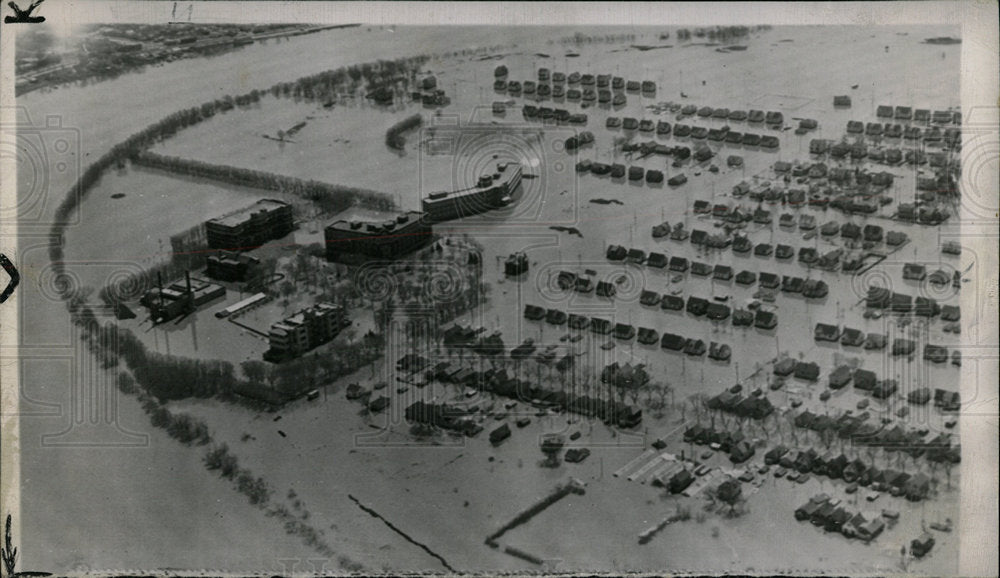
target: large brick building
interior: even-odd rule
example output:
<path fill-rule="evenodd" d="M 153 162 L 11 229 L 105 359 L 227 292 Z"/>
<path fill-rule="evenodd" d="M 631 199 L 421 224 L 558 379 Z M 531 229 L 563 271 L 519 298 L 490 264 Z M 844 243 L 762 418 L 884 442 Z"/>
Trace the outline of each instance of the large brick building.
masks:
<path fill-rule="evenodd" d="M 206 229 L 209 247 L 234 251 L 250 249 L 261 246 L 268 241 L 279 238 L 289 233 L 294 229 L 294 225 L 291 206 L 283 201 L 272 199 L 263 199 L 250 206 L 206 221 Z"/>
<path fill-rule="evenodd" d="M 348 322 L 343 308 L 332 304 L 323 302 L 302 310 L 289 317 L 272 325 L 268 334 L 270 347 L 269 351 L 265 353 L 265 359 L 276 361 L 290 359 L 331 340 L 338 335 Z"/>
<path fill-rule="evenodd" d="M 432 192 L 421 201 L 425 214 L 435 222 L 460 218 L 484 212 L 504 206 L 511 201 L 511 196 L 522 181 L 522 167 L 518 162 L 498 163 L 497 172 L 481 176 L 475 186 L 469 188 L 451 192 Z"/>
<path fill-rule="evenodd" d="M 259 265 L 259 260 L 249 255 L 240 252 L 220 251 L 216 254 L 210 255 L 207 259 L 206 275 L 211 278 L 231 282 L 244 282 L 253 268 Z"/>
<path fill-rule="evenodd" d="M 341 219 L 330 224 L 325 230 L 326 253 L 328 261 L 352 263 L 362 262 L 368 259 L 391 259 L 414 251 L 428 244 L 432 238 L 432 228 L 421 212 L 412 211 L 381 221 L 366 221 L 358 219 Z"/>

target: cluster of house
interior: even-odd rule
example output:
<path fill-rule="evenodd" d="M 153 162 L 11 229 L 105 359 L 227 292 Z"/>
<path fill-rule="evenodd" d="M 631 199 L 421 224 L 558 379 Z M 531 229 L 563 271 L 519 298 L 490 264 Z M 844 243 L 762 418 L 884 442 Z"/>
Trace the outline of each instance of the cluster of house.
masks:
<path fill-rule="evenodd" d="M 647 255 L 644 250 L 636 248 L 627 249 L 620 245 L 610 245 L 605 256 L 612 261 L 624 261 L 633 264 L 667 269 L 672 272 L 682 274 L 690 271 L 692 275 L 712 278 L 717 281 L 728 282 L 734 280 L 738 285 L 751 286 L 758 282 L 758 273 L 747 270 L 736 273 L 731 266 L 723 264 L 711 265 L 676 255 L 668 259 L 667 255 L 661 252 L 651 252 Z M 772 273 L 761 272 L 759 276 L 760 286 L 766 289 L 781 289 L 787 292 L 802 293 L 811 298 L 824 298 L 830 289 L 824 281 L 807 279 L 791 276 L 782 277 Z M 698 244 L 707 244 L 712 237 L 703 231 L 696 230 L 691 233 L 692 240 L 699 236 Z M 677 299 L 668 299 L 664 296 L 662 305 L 663 309 L 681 309 L 683 305 L 675 307 Z M 609 297 L 614 295 L 614 287 L 605 282 L 604 292 L 598 292 L 599 296 Z M 589 279 L 585 279 L 583 283 L 572 288 L 583 293 L 590 291 Z M 765 316 L 765 324 L 777 323 L 776 317 Z M 779 253 L 784 249 L 791 251 L 790 247 L 779 245 Z M 669 225 L 665 223 L 657 226 L 669 229 Z M 746 238 L 737 236 L 737 243 Z"/>
<path fill-rule="evenodd" d="M 408 422 L 431 425 L 444 429 L 458 432 L 470 437 L 475 436 L 484 429 L 478 424 L 474 418 L 477 409 L 454 405 L 429 403 L 422 400 L 418 400 L 407 407 L 404 414 Z"/>
<path fill-rule="evenodd" d="M 949 213 L 937 207 L 931 207 L 910 203 L 901 203 L 897 208 L 896 218 L 901 221 L 912 222 L 928 225 L 937 225 L 942 223 L 950 217 Z"/>
<path fill-rule="evenodd" d="M 655 486 L 666 487 L 671 494 L 679 494 L 688 488 L 695 480 L 695 476 L 684 461 L 676 461 L 667 465 L 665 470 L 654 475 L 651 483 Z"/>
<path fill-rule="evenodd" d="M 646 370 L 644 364 L 639 364 L 633 365 L 629 363 L 621 364 L 617 362 L 613 362 L 605 367 L 602 371 L 600 378 L 601 382 L 615 387 L 621 390 L 639 390 L 650 382 L 650 375 Z"/>
<path fill-rule="evenodd" d="M 945 153 L 927 153 L 920 148 L 904 149 L 889 147 L 870 147 L 863 136 L 859 135 L 851 143 L 845 139 L 838 141 L 814 139 L 810 142 L 810 153 L 821 157 L 827 155 L 836 159 L 843 159 L 849 156 L 853 160 L 859 161 L 863 159 L 889 165 L 898 165 L 904 163 L 911 165 L 921 165 L 933 162 L 934 168 L 957 169 L 957 162 Z M 949 147 L 957 146 L 956 132 L 946 131 L 942 133 L 936 128 L 924 134 L 922 139 L 925 144 Z M 919 129 L 904 129 L 896 125 L 886 125 L 887 130 L 894 133 L 905 134 L 909 131 L 915 138 L 920 138 Z M 861 122 L 851 121 L 848 125 L 848 133 L 862 133 L 867 128 Z M 882 130 L 882 125 L 870 122 L 867 126 L 868 130 L 878 131 Z"/>
<path fill-rule="evenodd" d="M 557 124 L 582 125 L 586 125 L 588 121 L 588 116 L 583 113 L 570 113 L 567 109 L 546 107 L 537 107 L 530 105 L 525 105 L 522 109 L 522 115 L 526 120 L 553 121 Z M 494 113 L 500 109 L 494 105 Z"/>
<path fill-rule="evenodd" d="M 442 343 L 447 348 L 467 348 L 481 355 L 488 356 L 504 356 L 508 350 L 502 339 L 501 331 L 495 331 L 487 335 L 484 327 L 476 328 L 455 324 L 445 329 L 442 333 Z"/>
<path fill-rule="evenodd" d="M 782 179 L 796 179 L 797 184 L 808 184 L 809 199 L 808 204 L 805 197 L 806 189 L 788 188 L 783 198 L 774 198 L 767 193 L 759 200 L 782 201 L 793 206 L 807 204 L 811 206 L 824 207 L 829 201 L 830 196 L 836 191 L 828 185 L 836 185 L 842 188 L 859 187 L 868 187 L 864 192 L 866 196 L 877 195 L 892 185 L 895 177 L 892 173 L 886 171 L 872 172 L 859 166 L 852 169 L 841 167 L 830 167 L 822 161 L 810 163 L 782 161 L 776 161 L 772 167 L 776 176 Z M 814 155 L 822 154 L 828 141 L 812 140 L 810 147 Z M 831 147 L 838 150 L 842 143 L 837 143 Z M 814 182 L 826 180 L 825 187 L 822 182 Z"/>
<path fill-rule="evenodd" d="M 694 246 L 715 249 L 731 248 L 736 253 L 748 254 L 752 251 L 756 257 L 768 258 L 773 254 L 779 261 L 792 259 L 797 254 L 799 263 L 808 268 L 814 267 L 829 271 L 842 270 L 846 273 L 853 273 L 863 266 L 864 261 L 862 255 L 846 256 L 843 249 L 837 248 L 821 253 L 816 247 L 802 246 L 798 250 L 787 244 L 754 243 L 745 235 L 736 232 L 733 236 L 719 233 L 713 234 L 701 229 L 686 230 L 682 222 L 671 227 L 667 221 L 653 227 L 653 238 L 669 237 L 680 242 L 689 239 Z M 865 248 L 871 249 L 885 237 L 887 246 L 897 247 L 908 241 L 905 233 L 891 232 L 884 236 L 882 227 L 875 225 L 867 225 L 863 228 L 852 223 L 840 224 L 831 220 L 820 227 L 821 234 L 827 238 L 837 235 L 850 242 L 861 242 Z M 769 223 L 773 220 L 770 211 L 759 208 L 752 213 L 744 212 L 740 208 L 732 209 L 725 204 L 710 205 L 708 201 L 700 200 L 694 203 L 693 209 L 696 214 L 712 214 L 718 217 L 743 221 L 749 219 L 763 223 Z M 635 259 L 641 262 L 642 255 L 633 254 L 617 245 L 611 245 L 606 256 L 611 260 Z M 798 227 L 803 230 L 813 230 L 817 228 L 815 217 L 807 214 L 799 215 Z M 787 213 L 780 216 L 779 226 L 786 228 L 795 228 L 797 219 L 791 214 Z M 674 271 L 683 272 L 687 270 L 687 261 L 679 258 L 668 263 Z M 655 254 L 657 261 L 651 265 L 656 267 L 662 261 L 661 254 Z M 724 269 L 718 279 L 728 280 Z"/>
<path fill-rule="evenodd" d="M 886 348 L 888 340 L 885 334 L 874 332 L 865 333 L 857 329 L 822 323 L 817 323 L 814 332 L 814 337 L 817 342 L 826 342 L 839 343 L 846 347 L 863 347 L 867 350 L 882 350 Z M 923 359 L 935 363 L 943 363 L 949 360 L 949 351 L 947 346 L 924 344 Z M 917 345 L 915 341 L 911 339 L 897 337 L 893 339 L 890 351 L 892 356 L 901 356 L 910 355 L 915 352 Z M 952 365 L 961 366 L 961 355 L 959 350 L 954 350 L 952 354 Z M 928 298 L 917 297 L 919 300 Z"/>
<path fill-rule="evenodd" d="M 731 349 L 728 345 L 714 342 L 707 346 L 703 339 L 687 338 L 677 334 L 666 332 L 661 333 L 655 329 L 641 326 L 637 328 L 631 324 L 612 321 L 599 316 L 589 317 L 552 308 L 548 309 L 527 303 L 524 310 L 524 318 L 533 321 L 544 320 L 548 323 L 559 326 L 565 324 L 571 329 L 581 331 L 588 330 L 599 335 L 611 334 L 617 339 L 624 341 L 635 339 L 642 345 L 655 345 L 658 341 L 662 350 L 681 351 L 692 356 L 701 356 L 707 353 L 713 359 L 725 361 L 731 357 Z M 755 315 L 746 310 L 748 317 L 738 321 L 734 314 L 734 325 L 749 325 L 755 322 Z M 707 315 L 708 309 L 696 308 L 694 315 Z M 728 317 L 729 307 L 716 303 L 710 303 L 713 307 L 717 305 L 725 308 L 725 315 L 719 319 Z M 761 325 L 769 325 L 766 318 Z M 671 307 L 662 307 L 665 311 Z M 709 303 L 701 298 L 704 303 Z"/>
<path fill-rule="evenodd" d="M 546 68 L 539 68 L 537 80 L 527 80 L 523 81 L 508 79 L 508 69 L 501 65 L 495 69 L 493 87 L 495 91 L 513 96 L 523 95 L 541 100 L 549 98 L 584 102 L 585 107 L 596 101 L 603 104 L 612 104 L 617 107 L 624 106 L 627 101 L 626 93 L 641 93 L 646 96 L 653 96 L 656 91 L 656 84 L 649 80 L 627 80 L 623 77 L 606 74 L 594 74 L 574 72 L 568 74 L 561 72 L 553 72 Z"/>
<path fill-rule="evenodd" d="M 870 447 L 879 447 L 891 452 L 896 451 L 904 452 L 914 458 L 923 457 L 929 461 L 940 463 L 946 462 L 954 464 L 961 461 L 961 445 L 951 445 L 951 436 L 944 432 L 928 440 L 926 430 L 908 430 L 897 424 L 891 428 L 884 425 L 869 422 L 870 415 L 866 412 L 859 414 L 846 413 L 836 418 L 825 415 L 817 415 L 807 410 L 797 415 L 793 421 L 797 427 L 821 433 L 829 431 L 841 439 L 850 440 L 854 445 Z M 814 450 L 797 457 L 802 467 L 813 463 L 818 455 Z M 872 474 L 878 473 L 878 469 L 871 469 Z M 855 468 L 860 468 L 864 463 L 858 463 Z M 848 464 L 841 460 L 843 467 Z M 846 482 L 854 481 L 845 477 Z"/>
<path fill-rule="evenodd" d="M 915 109 L 909 106 L 879 105 L 876 110 L 876 117 L 883 119 L 893 119 L 902 121 L 927 124 L 946 125 L 952 124 L 957 125 L 961 125 L 962 121 L 961 116 L 961 112 L 957 110 L 940 110 L 932 111 L 928 109 Z"/>
<path fill-rule="evenodd" d="M 613 130 L 621 128 L 627 131 L 636 130 L 643 132 L 651 132 L 655 131 L 658 137 L 668 138 L 672 132 L 676 138 L 690 138 L 694 140 L 704 140 L 748 147 L 758 147 L 766 149 L 777 149 L 780 145 L 780 141 L 777 136 L 735 131 L 727 126 L 716 128 L 709 128 L 701 126 L 678 123 L 671 127 L 670 123 L 662 120 L 655 123 L 651 120 L 645 119 L 609 117 L 606 122 L 606 127 Z M 694 153 L 694 159 L 699 162 L 708 161 L 715 153 L 706 147 L 700 145 L 696 150 L 706 150 L 710 155 Z M 716 109 L 723 112 L 728 109 Z M 688 157 L 685 155 L 681 160 Z M 738 113 L 744 111 L 733 111 Z"/>
<path fill-rule="evenodd" d="M 607 175 L 614 179 L 624 182 L 627 176 L 629 181 L 635 182 L 644 180 L 650 184 L 658 184 L 664 181 L 664 172 L 657 169 L 645 169 L 640 166 L 633 166 L 627 167 L 623 164 L 617 163 L 607 164 L 588 159 L 584 159 L 576 163 L 576 172 L 581 173 L 589 173 L 599 177 Z M 676 183 L 667 182 L 672 185 Z"/>
<path fill-rule="evenodd" d="M 819 494 L 795 510 L 794 515 L 798 521 L 809 521 L 814 525 L 822 527 L 828 532 L 838 532 L 849 538 L 857 538 L 864 541 L 869 542 L 881 534 L 885 527 L 882 514 L 877 512 L 854 512 L 843 506 L 839 499 L 833 499 L 825 494 Z"/>
<path fill-rule="evenodd" d="M 820 374 L 820 368 L 818 364 L 814 362 L 808 362 L 794 359 L 790 357 L 783 357 L 774 364 L 773 371 L 774 375 L 784 378 L 791 376 L 797 379 L 812 382 L 816 382 Z M 771 388 L 775 387 L 781 383 L 779 379 Z"/>
<path fill-rule="evenodd" d="M 893 291 L 887 288 L 873 285 L 868 288 L 865 300 L 866 307 L 872 309 L 887 310 L 892 313 L 907 314 L 930 318 L 940 315 L 943 321 L 956 322 L 960 320 L 960 307 L 956 305 L 950 306 L 940 306 L 934 298 L 921 296 L 913 297 L 909 295 Z"/>
<path fill-rule="evenodd" d="M 624 428 L 632 428 L 638 426 L 642 419 L 642 409 L 610 399 L 606 400 L 585 395 L 579 395 L 559 390 L 544 388 L 531 381 L 518 379 L 502 369 L 498 370 L 493 369 L 479 370 L 451 362 L 443 361 L 436 364 L 428 370 L 427 376 L 443 383 L 458 384 L 477 391 L 491 392 L 496 395 L 527 403 L 539 408 L 553 408 L 591 417 L 597 417 L 608 424 Z"/>
<path fill-rule="evenodd" d="M 864 370 L 839 371 L 834 373 L 840 373 L 845 384 L 853 377 L 855 382 L 855 387 L 872 393 L 873 397 L 884 399 L 898 392 L 898 383 L 893 379 L 878 380 L 873 372 Z M 960 396 L 958 392 L 935 388 L 933 396 L 935 406 L 946 412 L 956 412 L 960 407 Z M 910 390 L 906 398 L 909 403 L 916 405 L 925 405 L 932 399 L 930 388 L 924 387 L 918 387 Z M 833 375 L 831 375 L 831 384 L 833 381 Z"/>
<path fill-rule="evenodd" d="M 768 398 L 764 396 L 762 390 L 757 390 L 744 397 L 740 391 L 734 391 L 731 387 L 708 399 L 707 404 L 709 409 L 725 411 L 742 418 L 749 418 L 759 420 L 764 419 L 774 412 L 775 408 Z"/>
<path fill-rule="evenodd" d="M 883 137 L 891 139 L 903 139 L 913 141 L 922 141 L 927 144 L 938 143 L 944 143 L 948 145 L 953 145 L 961 140 L 961 129 L 956 127 L 950 127 L 943 130 L 935 125 L 925 130 L 917 126 L 888 122 L 884 123 L 874 122 L 848 121 L 846 130 L 848 134 L 865 135 L 871 137 Z"/>
<path fill-rule="evenodd" d="M 451 101 L 444 90 L 438 87 L 437 78 L 433 75 L 428 75 L 418 81 L 417 90 L 411 92 L 411 98 L 422 103 L 426 107 L 430 108 L 435 107 L 447 106 Z M 389 104 L 392 104 L 390 99 Z"/>
<path fill-rule="evenodd" d="M 685 430 L 683 439 L 687 443 L 693 443 L 699 445 L 710 445 L 729 455 L 732 462 L 738 464 L 746 461 L 755 455 L 755 448 L 740 430 L 733 431 L 719 430 L 699 424 L 695 425 Z"/>

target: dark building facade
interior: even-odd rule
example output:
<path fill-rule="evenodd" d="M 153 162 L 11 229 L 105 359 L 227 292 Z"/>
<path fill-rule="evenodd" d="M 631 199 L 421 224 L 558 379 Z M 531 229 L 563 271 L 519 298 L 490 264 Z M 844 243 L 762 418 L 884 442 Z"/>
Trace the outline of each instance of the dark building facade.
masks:
<path fill-rule="evenodd" d="M 253 205 L 225 215 L 211 219 L 206 222 L 206 229 L 209 247 L 215 249 L 222 249 L 235 251 L 256 248 L 271 240 L 280 238 L 294 230 L 294 224 L 291 205 L 279 200 L 271 199 L 262 199 Z"/>
<path fill-rule="evenodd" d="M 260 263 L 258 259 L 240 252 L 221 251 L 208 257 L 207 262 L 206 275 L 211 278 L 224 281 L 237 282 L 244 282 L 252 269 Z"/>
<path fill-rule="evenodd" d="M 398 215 L 393 219 L 380 222 L 366 222 L 358 220 L 337 220 L 325 228 L 326 255 L 328 260 L 333 262 L 354 263 L 361 262 L 369 258 L 390 259 L 410 253 L 427 245 L 432 239 L 432 227 L 421 212 L 412 211 Z"/>

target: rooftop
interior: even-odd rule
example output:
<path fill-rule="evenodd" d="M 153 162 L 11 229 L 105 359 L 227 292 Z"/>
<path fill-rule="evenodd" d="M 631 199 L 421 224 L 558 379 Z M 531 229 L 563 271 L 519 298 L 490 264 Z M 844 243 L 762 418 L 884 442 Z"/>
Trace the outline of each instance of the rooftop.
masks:
<path fill-rule="evenodd" d="M 453 191 L 448 191 L 432 192 L 422 200 L 425 202 L 438 203 L 464 197 L 473 196 L 483 191 L 491 189 L 499 185 L 504 184 L 516 178 L 518 173 L 521 168 L 519 163 L 509 162 L 497 164 L 497 172 L 495 173 L 481 175 L 478 182 L 473 186 Z M 513 170 L 506 170 L 509 168 Z"/>
<path fill-rule="evenodd" d="M 384 234 L 423 220 L 423 213 L 416 211 L 410 211 L 399 213 L 377 212 L 371 212 L 366 216 L 355 214 L 349 215 L 347 211 L 341 214 L 341 218 L 331 223 L 327 228 L 341 231 L 345 231 L 360 235 L 367 235 Z"/>
<path fill-rule="evenodd" d="M 210 223 L 216 223 L 232 227 L 247 221 L 256 213 L 261 212 L 270 212 L 289 205 L 283 201 L 272 199 L 261 199 L 252 205 L 209 220 Z"/>

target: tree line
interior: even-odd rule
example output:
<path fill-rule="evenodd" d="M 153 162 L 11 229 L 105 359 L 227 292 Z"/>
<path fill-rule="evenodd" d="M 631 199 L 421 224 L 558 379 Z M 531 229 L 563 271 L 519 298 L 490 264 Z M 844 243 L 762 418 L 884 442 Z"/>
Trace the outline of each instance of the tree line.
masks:
<path fill-rule="evenodd" d="M 724 42 L 738 38 L 746 37 L 753 32 L 770 29 L 770 26 L 764 25 L 750 27 L 746 26 L 717 26 L 713 28 L 698 28 L 693 30 L 686 28 L 679 29 L 676 33 L 678 39 L 684 41 L 690 40 L 692 36 L 696 38 L 707 38 L 711 40 Z"/>
<path fill-rule="evenodd" d="M 397 151 L 403 151 L 405 146 L 406 140 L 403 134 L 422 125 L 423 117 L 419 113 L 408 117 L 394 124 L 387 130 L 385 140 L 386 146 Z"/>
<path fill-rule="evenodd" d="M 339 212 L 356 205 L 379 210 L 391 210 L 394 205 L 391 197 L 383 193 L 360 188 L 326 183 L 245 168 L 207 163 L 202 161 L 161 155 L 147 151 L 133 156 L 132 161 L 139 165 L 164 170 L 184 175 L 220 181 L 227 184 L 273 191 L 296 196 L 316 204 L 320 209 L 330 212 Z"/>
<path fill-rule="evenodd" d="M 151 351 L 132 331 L 109 321 L 101 324 L 90 308 L 79 306 L 73 321 L 83 329 L 81 338 L 105 368 L 112 368 L 123 362 L 131 373 L 119 387 L 125 392 L 141 392 L 159 400 L 217 397 L 225 401 L 238 400 L 241 396 L 264 406 L 277 406 L 300 396 L 308 390 L 350 374 L 380 358 L 384 351 L 384 337 L 370 332 L 357 341 L 343 344 L 322 352 L 314 352 L 280 365 L 253 360 L 242 362 L 239 373 L 231 362 L 220 360 L 194 359 Z M 164 424 L 167 416 L 160 415 Z"/>
<path fill-rule="evenodd" d="M 413 57 L 390 60 L 382 60 L 339 68 L 300 78 L 294 81 L 275 84 L 268 90 L 274 98 L 294 98 L 309 101 L 330 101 L 343 93 L 354 94 L 363 83 L 370 89 L 414 80 L 421 67 L 429 60 L 428 56 L 421 55 Z"/>

